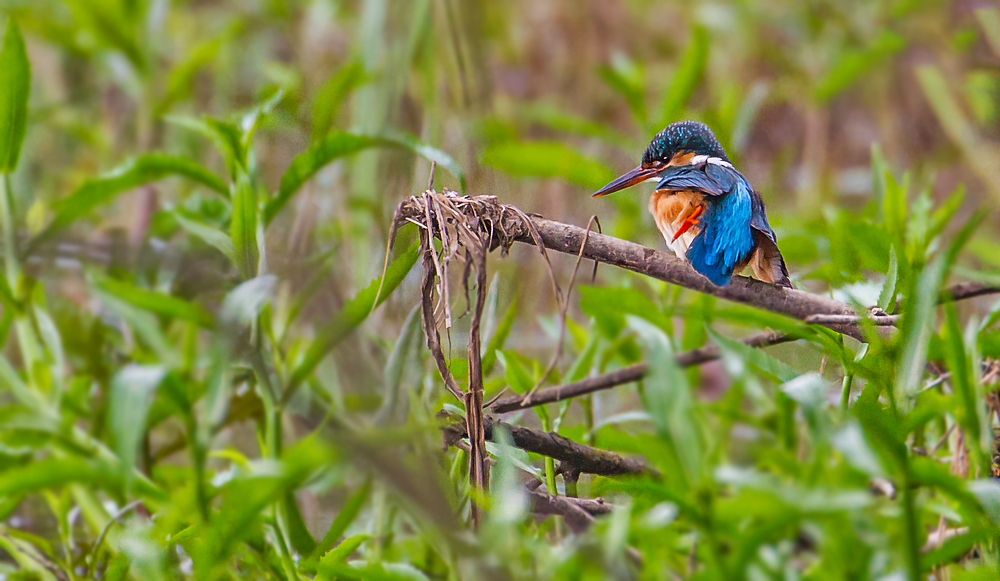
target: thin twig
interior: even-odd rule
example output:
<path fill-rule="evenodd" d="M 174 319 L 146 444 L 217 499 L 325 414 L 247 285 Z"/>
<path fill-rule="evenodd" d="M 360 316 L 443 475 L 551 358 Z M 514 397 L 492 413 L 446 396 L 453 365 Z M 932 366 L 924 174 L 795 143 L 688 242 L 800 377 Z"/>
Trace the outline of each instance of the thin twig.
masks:
<path fill-rule="evenodd" d="M 116 512 L 109 520 L 103 528 L 99 536 L 90 552 L 91 556 L 90 562 L 87 569 L 87 578 L 94 578 L 96 563 L 98 555 L 98 550 L 106 537 L 111 527 L 130 511 L 142 504 L 142 500 L 136 500 L 126 505 Z"/>
<path fill-rule="evenodd" d="M 645 376 L 648 370 L 648 365 L 642 361 L 607 373 L 579 381 L 539 390 L 529 402 L 519 395 L 496 400 L 490 408 L 493 413 L 505 413 L 549 403 L 561 401 L 640 380 Z M 682 367 L 695 366 L 720 358 L 720 349 L 714 344 L 677 354 L 675 358 L 678 365 Z M 749 336 L 741 340 L 744 344 L 754 347 L 762 347 L 796 340 L 796 337 L 771 331 L 767 331 Z"/>
<path fill-rule="evenodd" d="M 467 262 L 474 263 L 476 278 L 476 300 L 470 323 L 468 346 L 469 378 L 469 389 L 464 400 L 466 416 L 466 432 L 470 441 L 469 470 L 470 483 L 473 489 L 481 492 L 489 490 L 489 457 L 486 449 L 483 407 L 484 388 L 481 355 L 480 323 L 486 298 L 486 248 L 484 244 L 478 244 L 466 252 Z M 474 497 L 471 506 L 472 526 L 477 527 L 481 524 L 483 516 L 482 509 Z"/>
<path fill-rule="evenodd" d="M 568 311 L 570 304 L 570 299 L 575 282 L 583 257 L 583 251 L 585 247 L 587 238 L 585 237 L 578 252 L 566 294 L 561 301 L 559 316 L 560 323 L 556 348 L 545 370 L 536 383 L 523 398 L 523 403 L 527 404 L 534 394 L 547 379 L 555 368 L 563 352 Z M 586 227 L 588 235 L 597 217 L 592 215 Z"/>
<path fill-rule="evenodd" d="M 897 324 L 902 316 L 898 315 L 872 315 L 868 316 L 816 314 L 805 317 L 805 322 L 811 324 L 817 324 L 826 326 L 833 325 L 857 325 L 867 321 L 876 326 L 892 326 Z"/>
<path fill-rule="evenodd" d="M 428 349 L 433 357 L 447 389 L 453 396 L 462 401 L 464 397 L 449 369 L 440 344 L 440 338 L 434 318 L 433 297 L 434 292 L 435 252 L 427 232 L 421 230 L 420 235 L 423 252 L 423 273 L 421 293 L 422 306 L 421 319 Z"/>
<path fill-rule="evenodd" d="M 437 162 L 432 160 L 429 174 L 427 190 L 433 190 L 435 174 Z"/>

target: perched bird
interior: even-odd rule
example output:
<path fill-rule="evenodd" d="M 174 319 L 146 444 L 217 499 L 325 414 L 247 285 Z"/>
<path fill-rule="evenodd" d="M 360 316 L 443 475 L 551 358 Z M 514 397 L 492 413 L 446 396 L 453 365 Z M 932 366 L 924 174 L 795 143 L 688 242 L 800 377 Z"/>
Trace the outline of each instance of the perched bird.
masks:
<path fill-rule="evenodd" d="M 654 181 L 658 184 L 649 201 L 649 209 L 669 248 L 680 258 L 689 262 L 695 270 L 720 287 L 728 285 L 734 272 L 738 272 L 749 264 L 758 280 L 791 288 L 783 258 L 777 246 L 775 234 L 769 226 L 762 199 L 729 161 L 724 150 L 708 126 L 697 122 L 687 121 L 671 124 L 655 136 L 643 155 L 640 166 L 615 179 L 592 196 L 600 197 L 645 181 Z"/>

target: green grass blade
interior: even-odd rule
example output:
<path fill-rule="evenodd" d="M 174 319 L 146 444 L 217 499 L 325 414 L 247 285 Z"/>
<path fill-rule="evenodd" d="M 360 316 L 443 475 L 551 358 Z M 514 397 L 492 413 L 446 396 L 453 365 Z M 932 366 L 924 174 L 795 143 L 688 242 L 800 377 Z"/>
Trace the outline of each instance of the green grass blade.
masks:
<path fill-rule="evenodd" d="M 894 246 L 890 248 L 889 268 L 887 272 L 886 278 L 878 299 L 878 307 L 888 312 L 895 305 L 896 287 L 898 276 L 898 261 Z"/>
<path fill-rule="evenodd" d="M 143 435 L 146 431 L 147 420 L 156 390 L 166 374 L 166 369 L 160 365 L 144 366 L 131 364 L 122 368 L 112 379 L 108 417 L 110 430 L 114 438 L 116 452 L 121 462 L 122 474 L 128 479 L 135 469 Z"/>
<path fill-rule="evenodd" d="M 282 498 L 280 504 L 290 544 L 299 555 L 306 555 L 311 554 L 317 546 L 316 542 L 306 527 L 304 519 L 296 501 L 294 491 L 287 491 Z"/>
<path fill-rule="evenodd" d="M 186 217 L 178 212 L 175 212 L 174 216 L 178 223 L 185 231 L 218 250 L 232 261 L 233 265 L 237 263 L 235 249 L 231 238 L 224 232 L 194 219 Z"/>
<path fill-rule="evenodd" d="M 123 281 L 109 278 L 105 278 L 97 281 L 98 288 L 128 303 L 147 311 L 172 319 L 178 319 L 192 322 L 204 328 L 212 328 L 215 322 L 213 316 L 202 306 L 171 295 L 142 288 Z"/>
<path fill-rule="evenodd" d="M 281 179 L 278 192 L 265 206 L 264 215 L 264 224 L 269 224 L 307 181 L 326 165 L 338 159 L 375 147 L 391 147 L 407 149 L 447 169 L 458 178 L 464 190 L 464 176 L 459 167 L 450 156 L 441 151 L 410 136 L 404 135 L 367 135 L 342 132 L 334 132 L 311 146 L 306 151 L 295 158 Z"/>
<path fill-rule="evenodd" d="M 312 105 L 312 135 L 313 141 L 318 141 L 326 134 L 333 129 L 339 111 L 346 97 L 355 89 L 363 85 L 372 78 L 366 71 L 363 64 L 357 60 L 351 60 L 340 68 L 318 89 Z"/>
<path fill-rule="evenodd" d="M 343 308 L 323 330 L 306 351 L 302 361 L 292 374 L 287 391 L 284 397 L 286 401 L 294 391 L 309 375 L 329 352 L 367 318 L 374 308 L 386 300 L 399 285 L 416 263 L 418 255 L 418 245 L 414 244 L 390 264 L 383 279 L 376 279 L 366 288 L 358 293 L 345 304 Z"/>
<path fill-rule="evenodd" d="M 422 346 L 420 330 L 421 326 L 420 305 L 413 308 L 404 322 L 397 341 L 385 364 L 383 376 L 383 401 L 377 416 L 381 421 L 388 421 L 393 424 L 397 421 L 405 421 L 405 407 L 401 410 L 397 409 L 407 401 L 401 396 L 406 385 L 404 380 L 411 361 L 417 357 Z"/>
<path fill-rule="evenodd" d="M 55 217 L 46 229 L 36 237 L 33 245 L 50 237 L 96 209 L 110 202 L 120 194 L 142 185 L 172 176 L 184 177 L 205 186 L 214 191 L 225 194 L 228 190 L 226 184 L 216 175 L 201 165 L 187 158 L 161 153 L 150 153 L 135 157 L 117 168 L 99 177 L 87 181 L 66 198 L 57 204 Z"/>
<path fill-rule="evenodd" d="M 324 537 L 318 544 L 313 552 L 313 557 L 325 555 L 345 533 L 349 527 L 357 518 L 370 495 L 372 487 L 370 478 L 347 500 L 334 520 Z"/>
<path fill-rule="evenodd" d="M 701 26 L 697 26 L 691 29 L 691 38 L 682 55 L 678 66 L 666 91 L 661 110 L 661 121 L 656 130 L 674 121 L 678 121 L 686 105 L 704 74 L 708 59 L 710 47 L 710 40 L 707 30 Z"/>
<path fill-rule="evenodd" d="M 561 178 L 590 190 L 597 190 L 615 177 L 613 172 L 601 162 L 586 156 L 560 142 L 534 141 L 512 141 L 491 145 L 484 150 L 482 160 L 484 164 L 516 177 L 541 178 Z"/>
<path fill-rule="evenodd" d="M 240 174 L 234 186 L 232 218 L 230 228 L 230 236 L 233 246 L 237 265 L 244 279 L 256 277 L 260 255 L 257 240 L 257 221 L 258 215 L 257 194 L 249 177 L 245 174 Z"/>
<path fill-rule="evenodd" d="M 13 18 L 8 17 L 0 58 L 0 172 L 11 172 L 16 168 L 25 134 L 28 114 L 28 100 L 30 89 L 31 70 L 22 36 Z"/>

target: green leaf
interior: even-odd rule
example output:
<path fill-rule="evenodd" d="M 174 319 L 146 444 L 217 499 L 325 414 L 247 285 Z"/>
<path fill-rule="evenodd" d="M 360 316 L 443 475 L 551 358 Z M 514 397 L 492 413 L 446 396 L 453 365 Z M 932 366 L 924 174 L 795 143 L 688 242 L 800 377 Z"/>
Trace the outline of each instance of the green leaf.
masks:
<path fill-rule="evenodd" d="M 219 230 L 212 226 L 187 217 L 178 212 L 174 212 L 174 216 L 180 226 L 190 234 L 200 239 L 207 244 L 215 248 L 221 252 L 235 264 L 237 263 L 235 250 L 231 237 L 224 232 Z"/>
<path fill-rule="evenodd" d="M 624 98 L 632 114 L 634 122 L 644 125 L 647 121 L 647 116 L 645 102 L 645 82 L 642 67 L 622 53 L 618 52 L 613 55 L 610 65 L 601 66 L 598 70 L 598 74 L 605 83 Z"/>
<path fill-rule="evenodd" d="M 200 134 L 209 140 L 223 156 L 229 176 L 235 179 L 240 172 L 247 170 L 246 163 L 247 152 L 242 144 L 244 135 L 239 126 L 234 123 L 217 119 L 207 116 L 200 118 L 186 116 L 170 115 L 163 118 L 168 122 Z"/>
<path fill-rule="evenodd" d="M 371 538 L 371 535 L 361 533 L 345 539 L 335 547 L 324 554 L 321 560 L 321 565 L 328 565 L 345 563 L 352 553 L 358 549 L 363 543 Z"/>
<path fill-rule="evenodd" d="M 890 247 L 889 268 L 881 291 L 877 303 L 878 307 L 887 312 L 894 310 L 895 302 L 896 286 L 898 275 L 898 264 L 895 250 L 895 246 Z"/>
<path fill-rule="evenodd" d="M 951 376 L 950 382 L 961 406 L 955 418 L 965 431 L 973 462 L 981 464 L 981 468 L 988 469 L 988 464 L 982 466 L 985 462 L 981 441 L 984 434 L 980 421 L 980 398 L 976 388 L 977 383 L 973 366 L 976 365 L 974 357 L 968 352 L 954 301 L 943 304 L 945 323 L 943 331 L 943 339 L 946 359 Z M 970 348 L 975 344 L 970 342 Z"/>
<path fill-rule="evenodd" d="M 702 26 L 696 26 L 691 29 L 691 38 L 682 55 L 676 70 L 667 89 L 661 110 L 662 114 L 660 127 L 678 120 L 695 89 L 703 76 L 707 62 L 710 46 L 710 38 L 706 29 Z"/>
<path fill-rule="evenodd" d="M 642 397 L 644 406 L 659 436 L 670 448 L 676 464 L 672 468 L 689 484 L 699 480 L 702 470 L 704 439 L 700 429 L 694 400 L 684 372 L 676 363 L 669 339 L 662 329 L 634 316 L 628 316 L 628 324 L 636 333 L 644 348 L 649 369 L 643 382 Z"/>
<path fill-rule="evenodd" d="M 509 388 L 516 393 L 521 394 L 527 393 L 534 385 L 535 381 L 528 370 L 522 362 L 519 355 L 511 351 L 497 351 L 497 359 L 504 369 L 505 373 L 505 380 Z"/>
<path fill-rule="evenodd" d="M 233 196 L 233 208 L 230 229 L 230 233 L 237 265 L 244 279 L 249 279 L 256 276 L 259 264 L 260 255 L 257 242 L 257 223 L 258 213 L 257 194 L 249 177 L 244 173 L 240 173 L 234 186 Z"/>
<path fill-rule="evenodd" d="M 608 337 L 618 336 L 625 324 L 625 316 L 632 315 L 643 318 L 664 330 L 672 329 L 671 321 L 656 304 L 645 294 L 636 288 L 614 287 L 580 286 L 580 306 L 584 313 L 594 318 L 597 324 Z"/>
<path fill-rule="evenodd" d="M 930 223 L 927 230 L 927 240 L 930 241 L 941 234 L 960 208 L 965 199 L 965 187 L 960 185 L 947 199 L 934 210 L 930 217 Z"/>
<path fill-rule="evenodd" d="M 121 461 L 122 473 L 127 476 L 132 474 L 135 467 L 143 435 L 146 431 L 147 419 L 156 389 L 166 375 L 166 369 L 159 365 L 144 366 L 130 363 L 117 372 L 111 382 L 109 413 L 109 426 L 115 442 L 115 449 Z"/>
<path fill-rule="evenodd" d="M 450 156 L 441 151 L 410 136 L 404 135 L 365 135 L 336 131 L 311 146 L 304 153 L 297 155 L 282 177 L 277 194 L 266 204 L 264 214 L 264 224 L 269 224 L 302 186 L 323 167 L 338 159 L 374 147 L 391 147 L 407 149 L 445 168 L 458 178 L 464 190 L 465 179 L 459 167 Z"/>
<path fill-rule="evenodd" d="M 348 528 L 357 518 L 370 495 L 373 484 L 369 478 L 344 504 L 326 533 L 313 552 L 313 556 L 322 555 L 326 558 L 327 551 L 344 535 Z M 345 539 L 338 547 L 347 543 L 349 539 Z"/>
<path fill-rule="evenodd" d="M 836 60 L 827 72 L 815 85 L 813 92 L 813 98 L 821 104 L 825 104 L 845 89 L 854 85 L 863 76 L 901 50 L 906 46 L 905 38 L 894 32 L 884 30 L 870 45 L 862 48 L 842 48 L 836 56 Z"/>
<path fill-rule="evenodd" d="M 109 278 L 102 278 L 97 281 L 97 287 L 106 292 L 132 305 L 161 316 L 193 322 L 201 327 L 210 328 L 214 326 L 214 317 L 202 306 L 171 295 L 142 288 L 123 281 Z"/>
<path fill-rule="evenodd" d="M 405 421 L 405 406 L 401 411 L 396 408 L 401 405 L 405 405 L 405 399 L 401 396 L 405 387 L 404 380 L 407 368 L 412 360 L 416 358 L 421 348 L 421 320 L 420 305 L 416 305 L 411 311 L 404 322 L 397 341 L 385 364 L 383 376 L 383 402 L 376 417 L 382 422 L 388 421 L 392 423 Z"/>
<path fill-rule="evenodd" d="M 0 172 L 11 172 L 16 168 L 26 131 L 28 112 L 28 101 L 30 89 L 31 71 L 25 48 L 24 42 L 19 29 L 12 17 L 8 17 L 0 58 Z"/>
<path fill-rule="evenodd" d="M 159 117 L 175 103 L 189 97 L 194 90 L 197 73 L 201 70 L 209 68 L 212 64 L 217 62 L 219 52 L 229 43 L 234 41 L 238 34 L 244 28 L 241 21 L 233 21 L 219 33 L 188 48 L 183 56 L 170 70 L 167 77 L 165 94 L 155 107 Z"/>
<path fill-rule="evenodd" d="M 44 489 L 53 488 L 75 483 L 82 483 L 116 493 L 121 490 L 121 480 L 117 470 L 108 470 L 108 466 L 102 463 L 70 457 L 68 458 L 47 458 L 34 461 L 24 466 L 11 468 L 0 474 L 0 497 L 5 497 L 39 492 Z"/>
<path fill-rule="evenodd" d="M 366 73 L 363 63 L 358 60 L 351 60 L 339 69 L 318 89 L 313 101 L 312 112 L 312 132 L 313 140 L 317 141 L 333 129 L 337 115 L 343 102 L 350 93 L 370 80 L 371 76 Z"/>
<path fill-rule="evenodd" d="M 497 358 L 496 354 L 497 350 L 502 349 L 511 331 L 517 312 L 517 300 L 511 302 L 496 328 L 490 337 L 482 355 L 482 367 L 484 376 L 489 375 L 493 368 Z"/>
<path fill-rule="evenodd" d="M 151 153 L 138 156 L 115 169 L 97 178 L 89 180 L 56 205 L 56 214 L 52 222 L 35 240 L 34 244 L 51 236 L 101 206 L 110 202 L 118 195 L 144 184 L 156 181 L 171 176 L 184 177 L 220 193 L 226 194 L 227 185 L 213 173 L 202 166 L 186 158 L 160 153 Z"/>
<path fill-rule="evenodd" d="M 730 352 L 748 364 L 760 373 L 780 383 L 784 383 L 792 380 L 799 376 L 797 372 L 786 364 L 768 354 L 764 350 L 752 347 L 740 341 L 736 341 L 723 336 L 710 329 L 709 330 L 712 340 L 724 351 Z"/>
<path fill-rule="evenodd" d="M 561 142 L 533 141 L 515 141 L 496 144 L 487 147 L 483 153 L 482 160 L 484 164 L 514 176 L 534 178 L 561 178 L 590 190 L 597 190 L 615 177 L 613 172 L 601 162 L 585 156 Z"/>
<path fill-rule="evenodd" d="M 367 318 L 369 314 L 395 290 L 410 271 L 416 262 L 418 255 L 418 245 L 414 244 L 390 264 L 383 279 L 376 279 L 366 288 L 358 293 L 344 305 L 343 309 L 329 322 L 324 326 L 322 331 L 308 348 L 301 362 L 292 374 L 284 397 L 286 401 L 300 384 L 308 377 L 327 354 Z"/>
<path fill-rule="evenodd" d="M 316 542 L 306 526 L 305 521 L 295 499 L 295 492 L 290 490 L 285 492 L 280 502 L 280 511 L 291 546 L 299 555 L 307 555 L 312 553 L 317 546 Z"/>

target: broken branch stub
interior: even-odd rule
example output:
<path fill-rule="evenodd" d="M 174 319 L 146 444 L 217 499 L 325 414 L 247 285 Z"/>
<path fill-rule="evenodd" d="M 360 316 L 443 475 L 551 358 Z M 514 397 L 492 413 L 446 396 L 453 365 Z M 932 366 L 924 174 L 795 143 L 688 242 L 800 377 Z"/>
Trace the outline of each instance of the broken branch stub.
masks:
<path fill-rule="evenodd" d="M 423 207 L 420 239 L 423 258 L 423 276 L 421 288 L 421 321 L 427 344 L 448 391 L 463 403 L 465 410 L 465 430 L 469 439 L 469 477 L 472 488 L 481 492 L 489 489 L 489 461 L 485 444 L 485 430 L 483 417 L 483 381 L 480 354 L 480 322 L 485 302 L 486 260 L 488 239 L 476 226 L 471 227 L 466 217 L 450 204 L 448 197 L 429 191 L 423 194 Z M 465 263 L 462 280 L 466 297 L 469 297 L 469 277 L 475 274 L 476 294 L 475 304 L 472 309 L 468 346 L 469 378 L 468 389 L 463 391 L 451 373 L 440 342 L 439 320 L 443 319 L 444 328 L 450 329 L 452 325 L 449 285 L 449 265 L 455 259 Z M 483 521 L 481 508 L 473 497 L 471 508 L 472 525 L 476 527 Z M 442 241 L 440 254 L 435 248 L 432 240 L 436 237 Z M 392 235 L 400 223 L 400 214 L 398 210 Z M 435 305 L 435 293 L 438 298 L 438 309 Z"/>

